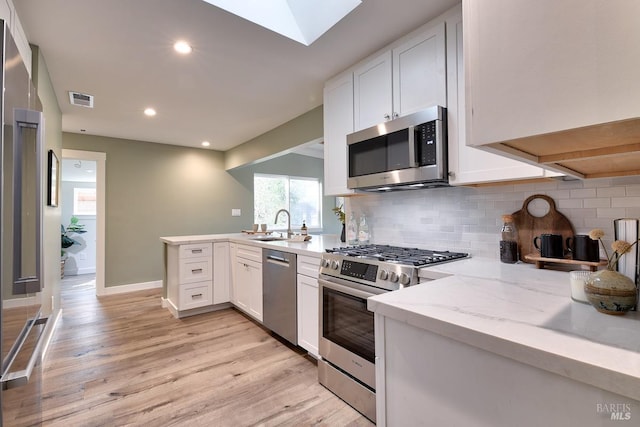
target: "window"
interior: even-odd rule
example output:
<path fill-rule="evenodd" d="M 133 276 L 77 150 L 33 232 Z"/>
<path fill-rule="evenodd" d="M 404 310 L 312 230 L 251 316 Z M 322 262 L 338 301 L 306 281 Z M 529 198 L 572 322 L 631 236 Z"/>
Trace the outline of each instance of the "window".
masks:
<path fill-rule="evenodd" d="M 322 196 L 321 182 L 318 178 L 295 177 L 283 175 L 254 174 L 254 223 L 267 223 L 269 228 L 273 228 L 286 230 L 287 222 L 286 214 L 280 214 L 277 225 L 273 226 L 276 214 L 281 209 L 287 209 L 291 215 L 291 226 L 293 230 L 301 227 L 304 220 L 308 228 L 322 228 L 322 220 L 321 216 L 322 208 L 321 202 Z"/>
<path fill-rule="evenodd" d="M 74 187 L 73 211 L 73 215 L 96 215 L 96 188 L 80 188 Z"/>

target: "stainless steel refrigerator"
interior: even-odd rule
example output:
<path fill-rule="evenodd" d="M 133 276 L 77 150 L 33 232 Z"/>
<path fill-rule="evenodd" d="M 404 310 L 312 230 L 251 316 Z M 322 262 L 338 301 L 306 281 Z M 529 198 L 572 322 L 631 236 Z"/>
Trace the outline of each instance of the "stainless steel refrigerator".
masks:
<path fill-rule="evenodd" d="M 1 426 L 37 425 L 41 417 L 41 360 L 43 339 L 47 334 L 47 318 L 42 315 L 43 261 L 42 235 L 43 187 L 43 149 L 42 140 L 43 126 L 42 109 L 25 66 L 5 22 L 0 20 L 0 43 L 2 62 L 2 111 L 3 125 L 0 170 L 0 235 L 2 243 L 0 247 L 0 276 L 1 280 L 0 317 L 0 342 L 2 363 L 0 400 L 1 404 Z"/>

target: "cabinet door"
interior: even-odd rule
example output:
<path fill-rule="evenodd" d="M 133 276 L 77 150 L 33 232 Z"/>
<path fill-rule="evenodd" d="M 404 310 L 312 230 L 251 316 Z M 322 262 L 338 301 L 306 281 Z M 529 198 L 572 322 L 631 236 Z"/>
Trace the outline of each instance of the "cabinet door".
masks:
<path fill-rule="evenodd" d="M 393 116 L 403 116 L 434 105 L 447 106 L 446 77 L 446 58 L 445 23 L 441 22 L 418 36 L 404 43 L 393 50 Z"/>
<path fill-rule="evenodd" d="M 466 144 L 464 73 L 463 36 L 462 15 L 459 14 L 447 21 L 447 44 L 448 102 L 447 100 L 449 157 L 450 183 L 454 185 L 460 185 L 526 179 L 540 178 L 545 176 L 545 170 L 541 168 L 468 146 Z"/>
<path fill-rule="evenodd" d="M 249 314 L 261 322 L 263 319 L 263 296 L 262 273 L 262 263 L 247 262 L 249 275 L 248 285 L 249 303 Z"/>
<path fill-rule="evenodd" d="M 228 242 L 218 242 L 213 244 L 213 303 L 218 304 L 228 302 L 230 301 L 230 250 Z"/>
<path fill-rule="evenodd" d="M 469 127 L 467 144 L 479 145 L 640 116 L 640 104 L 634 94 L 640 93 L 640 80 L 637 73 L 640 68 L 640 26 L 637 21 L 640 14 L 640 1 L 582 0 L 539 0 L 534 2 L 527 0 L 494 1 L 464 0 L 465 58 L 467 62 L 467 107 Z"/>
<path fill-rule="evenodd" d="M 327 82 L 324 88 L 324 190 L 325 196 L 350 194 L 354 191 L 347 189 L 347 172 L 348 174 L 346 135 L 354 131 L 353 120 L 353 74 L 349 71 Z"/>
<path fill-rule="evenodd" d="M 234 290 L 234 304 L 243 311 L 258 320 L 262 322 L 263 318 L 262 283 L 262 267 L 261 263 L 241 258 L 236 258 L 235 267 Z"/>
<path fill-rule="evenodd" d="M 236 306 L 242 310 L 248 313 L 250 304 L 249 301 L 250 297 L 249 288 L 250 290 L 249 284 L 251 280 L 251 275 L 250 268 L 245 260 L 236 257 L 235 266 L 233 288 L 233 301 Z"/>
<path fill-rule="evenodd" d="M 319 326 L 319 291 L 317 279 L 303 275 L 298 274 L 297 279 L 297 314 L 298 336 L 298 345 L 305 349 L 316 358 L 318 358 Z"/>
<path fill-rule="evenodd" d="M 393 117 L 394 113 L 392 110 L 392 62 L 391 51 L 388 51 L 354 69 L 354 130 L 358 131 L 378 124 Z"/>

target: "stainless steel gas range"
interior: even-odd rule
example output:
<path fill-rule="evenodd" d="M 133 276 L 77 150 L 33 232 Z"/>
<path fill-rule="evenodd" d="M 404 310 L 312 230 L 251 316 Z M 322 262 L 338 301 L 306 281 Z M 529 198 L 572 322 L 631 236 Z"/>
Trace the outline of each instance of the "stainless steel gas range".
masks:
<path fill-rule="evenodd" d="M 375 423 L 375 358 L 374 315 L 367 310 L 367 297 L 418 284 L 420 280 L 418 273 L 420 267 L 467 258 L 467 253 L 406 248 L 383 245 L 365 245 L 330 249 L 321 259 L 319 283 L 320 293 L 320 328 L 319 351 L 321 358 L 318 362 L 319 382 Z"/>

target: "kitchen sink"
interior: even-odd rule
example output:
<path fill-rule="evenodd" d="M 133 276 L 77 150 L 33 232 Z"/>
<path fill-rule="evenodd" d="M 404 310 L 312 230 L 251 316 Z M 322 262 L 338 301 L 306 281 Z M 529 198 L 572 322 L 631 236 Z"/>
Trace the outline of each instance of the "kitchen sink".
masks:
<path fill-rule="evenodd" d="M 287 238 L 286 237 L 268 236 L 259 236 L 257 237 L 253 237 L 249 239 L 251 240 L 262 241 L 266 242 L 273 241 L 278 241 L 287 240 Z"/>

